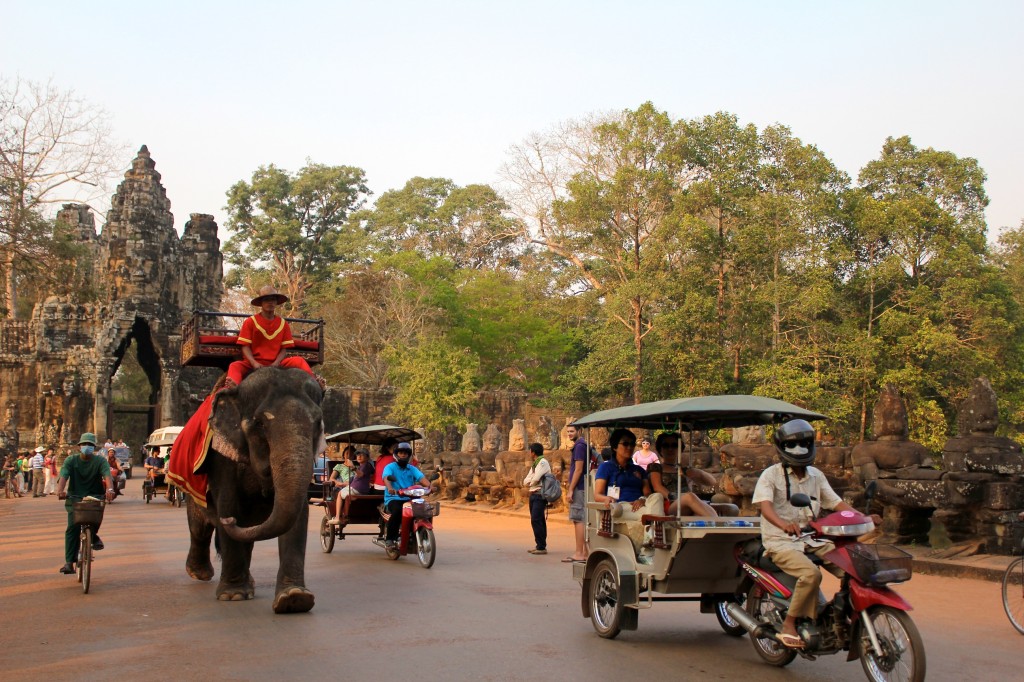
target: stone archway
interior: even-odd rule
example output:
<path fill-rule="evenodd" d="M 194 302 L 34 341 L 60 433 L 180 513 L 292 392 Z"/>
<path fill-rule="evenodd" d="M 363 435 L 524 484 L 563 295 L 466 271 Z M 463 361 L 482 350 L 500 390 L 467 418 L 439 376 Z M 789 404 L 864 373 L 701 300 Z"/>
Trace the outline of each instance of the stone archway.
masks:
<path fill-rule="evenodd" d="M 147 380 L 149 389 L 147 395 L 136 395 L 127 400 L 118 400 L 111 386 L 109 392 L 111 399 L 107 407 L 107 437 L 123 440 L 136 449 L 154 429 L 161 425 L 162 394 L 164 389 L 162 364 L 149 322 L 137 315 L 132 326 L 113 352 L 113 362 L 107 379 L 111 383 L 125 364 L 125 360 L 132 355 Z M 134 368 L 136 363 L 127 363 Z"/>

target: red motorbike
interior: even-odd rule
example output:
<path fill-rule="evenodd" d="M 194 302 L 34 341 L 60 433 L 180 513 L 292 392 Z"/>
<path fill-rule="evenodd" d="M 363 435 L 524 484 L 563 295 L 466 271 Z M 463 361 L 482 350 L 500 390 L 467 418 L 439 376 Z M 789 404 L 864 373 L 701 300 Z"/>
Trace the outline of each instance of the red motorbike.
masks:
<path fill-rule="evenodd" d="M 398 490 L 400 496 L 413 498 L 404 503 L 402 509 L 402 517 L 399 540 L 396 546 L 389 547 L 383 538 L 373 538 L 373 543 L 385 549 L 390 559 L 395 560 L 411 551 L 415 551 L 421 565 L 428 569 L 433 565 L 436 555 L 436 548 L 432 520 L 439 512 L 439 503 L 428 502 L 424 497 L 430 493 L 430 489 L 419 486 Z M 391 515 L 383 505 L 379 508 L 384 524 L 390 519 Z"/>
<path fill-rule="evenodd" d="M 817 617 L 798 622 L 797 630 L 806 645 L 801 649 L 787 648 L 778 639 L 796 580 L 777 567 L 764 554 L 760 538 L 737 545 L 736 558 L 745 575 L 734 601 L 725 605 L 724 612 L 736 623 L 738 633 L 748 632 L 757 654 L 768 663 L 782 667 L 792 662 L 797 654 L 812 661 L 819 655 L 849 651 L 847 661 L 859 658 L 868 678 L 876 682 L 899 680 L 918 682 L 924 680 L 926 665 L 923 641 L 908 612 L 913 607 L 887 585 L 909 580 L 912 574 L 910 555 L 890 545 L 869 545 L 858 542 L 856 538 L 874 529 L 872 519 L 856 511 L 841 511 L 811 521 L 808 530 L 799 537 L 831 540 L 837 548 L 825 557 L 844 572 L 837 592 L 830 601 L 819 591 Z M 811 507 L 811 498 L 798 492 L 791 497 L 791 504 L 798 507 Z"/>

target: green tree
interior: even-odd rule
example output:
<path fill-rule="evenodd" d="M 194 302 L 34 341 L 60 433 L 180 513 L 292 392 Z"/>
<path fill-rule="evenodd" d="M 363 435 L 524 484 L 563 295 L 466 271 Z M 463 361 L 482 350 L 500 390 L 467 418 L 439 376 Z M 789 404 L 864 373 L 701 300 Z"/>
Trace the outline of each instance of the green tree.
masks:
<path fill-rule="evenodd" d="M 393 346 L 388 349 L 389 375 L 397 391 L 391 414 L 394 420 L 428 430 L 441 431 L 462 421 L 466 410 L 475 402 L 477 394 L 475 379 L 479 371 L 477 358 L 471 350 L 454 346 L 439 338 L 421 340 L 408 346 Z"/>
<path fill-rule="evenodd" d="M 984 189 L 985 175 L 975 159 L 960 158 L 950 152 L 916 148 L 907 137 L 887 139 L 880 158 L 867 164 L 860 174 L 861 189 L 870 199 L 859 216 L 873 222 L 860 226 L 868 241 L 884 244 L 883 256 L 875 267 L 887 285 L 876 327 L 880 349 L 877 371 L 879 383 L 894 383 L 907 395 L 910 412 L 925 410 L 931 401 L 951 420 L 957 403 L 964 398 L 975 376 L 988 376 L 999 390 L 1010 385 L 1013 375 L 1007 371 L 1016 359 L 1020 332 L 1011 291 L 1001 273 L 992 264 L 985 236 L 984 209 L 988 202 Z"/>
<path fill-rule="evenodd" d="M 362 207 L 368 194 L 363 170 L 349 166 L 330 166 L 308 163 L 295 176 L 273 165 L 257 168 L 249 182 L 239 181 L 227 193 L 228 229 L 232 234 L 224 249 L 227 260 L 234 266 L 230 283 L 236 285 L 249 279 L 275 282 L 290 297 L 292 310 L 303 310 L 306 297 L 313 288 L 330 280 L 337 263 L 354 260 L 360 236 L 349 220 L 350 214 Z"/>
<path fill-rule="evenodd" d="M 366 210 L 356 216 L 381 251 L 393 254 L 405 250 L 416 250 L 425 258 L 444 257 L 461 267 L 478 269 L 506 267 L 515 263 L 517 253 L 515 248 L 521 229 L 516 220 L 508 215 L 509 206 L 490 186 L 478 184 L 460 187 L 448 179 L 415 177 L 409 180 L 403 188 L 383 193 L 372 210 Z"/>
<path fill-rule="evenodd" d="M 736 233 L 743 227 L 748 202 L 758 189 L 756 184 L 759 161 L 758 134 L 754 125 L 741 126 L 736 115 L 720 112 L 713 115 L 680 123 L 684 146 L 683 151 L 692 177 L 679 201 L 680 214 L 692 224 L 691 229 L 702 231 L 705 250 L 711 257 L 716 289 L 717 338 L 720 351 L 732 356 L 732 381 L 737 385 L 741 379 L 743 327 L 746 321 L 740 311 L 733 311 L 731 275 L 735 266 Z"/>
<path fill-rule="evenodd" d="M 673 201 L 684 171 L 677 128 L 667 115 L 646 102 L 639 108 L 602 121 L 572 126 L 573 136 L 553 132 L 546 140 L 530 140 L 513 152 L 514 158 L 506 168 L 506 177 L 515 183 L 520 211 L 531 215 L 524 225 L 524 237 L 547 251 L 567 274 L 564 284 L 569 290 L 592 291 L 603 299 L 604 318 L 616 329 L 591 336 L 592 352 L 601 360 L 590 365 L 602 375 L 593 379 L 609 392 L 630 396 L 634 402 L 642 401 L 646 338 L 656 327 L 666 266 L 664 260 L 651 252 L 658 230 L 665 230 L 673 210 Z M 622 343 L 628 344 L 629 351 L 622 352 Z M 547 189 L 547 204 L 542 203 Z"/>

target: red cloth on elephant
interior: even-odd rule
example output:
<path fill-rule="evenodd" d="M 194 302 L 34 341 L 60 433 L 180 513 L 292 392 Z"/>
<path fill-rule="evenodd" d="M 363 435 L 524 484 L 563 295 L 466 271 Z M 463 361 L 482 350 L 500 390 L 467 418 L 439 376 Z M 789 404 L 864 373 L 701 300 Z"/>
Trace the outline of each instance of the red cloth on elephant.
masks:
<path fill-rule="evenodd" d="M 173 481 L 175 485 L 187 492 L 197 504 L 206 508 L 207 475 L 197 472 L 204 462 L 210 445 L 211 435 L 208 422 L 212 409 L 213 399 L 216 393 L 211 393 L 198 408 L 176 438 L 172 447 L 170 460 L 167 467 L 167 477 Z"/>

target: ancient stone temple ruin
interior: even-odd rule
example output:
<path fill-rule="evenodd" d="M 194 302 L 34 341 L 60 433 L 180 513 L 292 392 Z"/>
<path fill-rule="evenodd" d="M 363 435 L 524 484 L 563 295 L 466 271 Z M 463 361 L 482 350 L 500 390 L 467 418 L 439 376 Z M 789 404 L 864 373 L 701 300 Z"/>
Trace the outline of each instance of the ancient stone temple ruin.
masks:
<path fill-rule="evenodd" d="M 169 201 L 149 150 L 143 145 L 113 196 L 105 225 L 97 235 L 93 213 L 84 205 L 66 204 L 56 218 L 71 228 L 89 256 L 78 263 L 76 275 L 99 292 L 94 301 L 52 296 L 35 306 L 30 320 L 5 320 L 0 323 L 0 403 L 6 411 L 1 445 L 25 447 L 67 444 L 84 431 L 94 431 L 100 439 L 118 436 L 118 420 L 129 417 L 112 403 L 111 381 L 132 343 L 152 389 L 148 404 L 129 408 L 146 420 L 146 429 L 183 422 L 213 380 L 201 370 L 179 369 L 180 323 L 195 309 L 217 309 L 222 295 L 222 258 L 216 223 L 211 215 L 193 213 L 178 237 Z"/>

